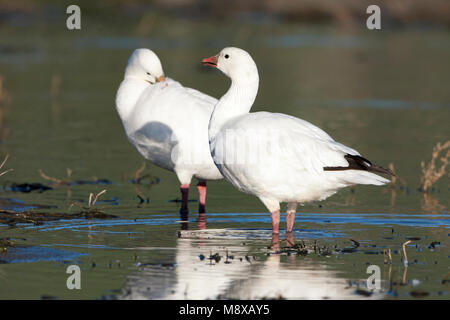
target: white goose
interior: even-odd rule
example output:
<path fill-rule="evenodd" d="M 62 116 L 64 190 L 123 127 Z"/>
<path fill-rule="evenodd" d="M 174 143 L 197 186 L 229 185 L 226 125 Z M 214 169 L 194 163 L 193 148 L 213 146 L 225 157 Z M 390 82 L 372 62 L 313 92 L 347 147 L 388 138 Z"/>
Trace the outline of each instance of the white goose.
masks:
<path fill-rule="evenodd" d="M 148 49 L 136 49 L 128 60 L 124 78 L 117 92 L 116 99 L 116 108 L 123 124 L 128 139 L 143 157 L 158 166 L 166 169 L 175 172 L 181 184 L 182 203 L 180 212 L 187 213 L 188 194 L 190 182 L 193 177 L 199 180 L 197 187 L 199 194 L 199 211 L 204 213 L 206 200 L 206 180 L 214 180 L 222 178 L 210 155 L 208 141 L 208 123 L 214 106 L 217 100 L 194 89 L 183 87 L 180 83 L 165 77 L 160 60 L 155 53 Z"/>
<path fill-rule="evenodd" d="M 391 175 L 390 171 L 372 164 L 356 151 L 335 141 L 324 131 L 308 122 L 285 114 L 264 112 L 249 113 L 257 94 L 259 82 L 257 66 L 250 55 L 242 49 L 230 47 L 222 50 L 219 54 L 203 60 L 203 64 L 218 68 L 232 80 L 231 87 L 215 106 L 209 125 L 209 135 L 211 154 L 222 175 L 240 191 L 257 196 L 271 213 L 273 233 L 279 233 L 280 209 L 280 202 L 287 202 L 286 231 L 291 233 L 294 223 L 297 204 L 325 199 L 344 187 L 356 184 L 365 184 L 382 185 L 390 181 L 373 173 L 375 172 Z"/>

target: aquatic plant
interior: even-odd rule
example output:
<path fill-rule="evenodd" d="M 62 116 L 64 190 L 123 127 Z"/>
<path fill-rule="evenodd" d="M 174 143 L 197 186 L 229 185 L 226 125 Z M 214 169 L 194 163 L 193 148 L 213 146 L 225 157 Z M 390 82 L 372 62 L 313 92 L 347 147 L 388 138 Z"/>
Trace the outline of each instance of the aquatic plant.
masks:
<path fill-rule="evenodd" d="M 88 206 L 87 207 L 83 207 L 80 203 L 74 202 L 73 201 L 69 207 L 70 210 L 73 206 L 78 206 L 82 208 L 81 215 L 87 218 L 100 217 L 114 217 L 116 216 L 106 214 L 100 209 L 94 207 L 99 197 L 103 194 L 107 192 L 106 188 L 95 195 L 92 193 L 89 194 L 88 202 Z"/>
<path fill-rule="evenodd" d="M 433 149 L 431 161 L 426 165 L 424 161 L 421 162 L 422 173 L 421 182 L 421 187 L 424 192 L 428 192 L 433 184 L 435 184 L 440 178 L 446 174 L 446 169 L 450 161 L 450 140 L 442 144 L 438 142 Z M 436 161 L 440 156 L 441 166 L 439 168 Z M 444 150 L 448 150 L 441 158 L 440 155 Z"/>

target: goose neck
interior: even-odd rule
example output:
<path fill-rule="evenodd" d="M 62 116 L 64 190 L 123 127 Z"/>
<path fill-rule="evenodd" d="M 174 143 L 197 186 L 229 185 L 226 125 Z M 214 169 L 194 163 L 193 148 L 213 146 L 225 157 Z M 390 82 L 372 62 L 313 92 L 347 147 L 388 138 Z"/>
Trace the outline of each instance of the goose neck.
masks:
<path fill-rule="evenodd" d="M 223 125 L 227 122 L 232 119 L 248 113 L 250 110 L 256 98 L 259 83 L 257 79 L 233 80 L 229 89 L 225 95 L 218 102 L 215 107 L 210 120 L 209 131 L 210 138 L 216 135 Z"/>

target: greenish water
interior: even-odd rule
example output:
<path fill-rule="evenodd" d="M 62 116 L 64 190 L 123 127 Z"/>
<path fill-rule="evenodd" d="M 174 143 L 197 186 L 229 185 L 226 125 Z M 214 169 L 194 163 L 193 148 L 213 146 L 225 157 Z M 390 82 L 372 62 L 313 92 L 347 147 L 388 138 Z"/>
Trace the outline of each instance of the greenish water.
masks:
<path fill-rule="evenodd" d="M 92 299 L 102 297 L 142 298 L 294 298 L 367 298 L 355 293 L 357 286 L 364 286 L 368 264 L 381 267 L 382 289 L 369 298 L 413 298 L 425 292 L 427 297 L 449 299 L 449 253 L 449 177 L 442 178 L 427 199 L 418 190 L 421 174 L 420 161 L 429 161 L 434 144 L 449 140 L 450 98 L 450 40 L 449 33 L 437 30 L 372 32 L 361 30 L 340 30 L 271 23 L 213 23 L 154 17 L 150 26 L 112 18 L 104 23 L 85 19 L 82 31 L 66 31 L 62 20 L 49 24 L 38 22 L 15 26 L 7 24 L 0 26 L 0 71 L 10 102 L 2 102 L 1 155 L 11 154 L 6 166 L 15 170 L 0 178 L 4 187 L 0 197 L 18 199 L 28 204 L 54 205 L 58 208 L 41 210 L 53 212 L 77 212 L 77 206 L 68 209 L 74 201 L 87 201 L 89 194 L 106 189 L 97 206 L 119 218 L 103 220 L 63 220 L 36 226 L 25 224 L 14 227 L 0 226 L 0 238 L 11 237 L 19 246 L 0 256 L 0 299 L 37 299 L 48 296 L 64 299 Z M 198 231 L 196 202 L 190 202 L 189 231 L 178 233 L 182 226 L 178 212 L 179 186 L 175 175 L 149 164 L 143 173 L 159 179 L 158 185 L 137 185 L 130 183 L 143 160 L 127 141 L 114 107 L 114 98 L 128 57 L 136 47 L 151 47 L 160 57 L 167 76 L 219 98 L 230 83 L 221 73 L 201 67 L 200 61 L 229 45 L 245 48 L 253 55 L 260 72 L 260 91 L 253 109 L 287 113 L 315 123 L 337 140 L 356 149 L 375 162 L 384 165 L 394 163 L 396 171 L 406 185 L 398 181 L 395 188 L 362 186 L 344 190 L 323 202 L 299 207 L 294 232 L 295 240 L 313 246 L 315 241 L 331 250 L 329 256 L 311 252 L 308 256 L 267 254 L 272 241 L 270 233 L 270 216 L 256 198 L 240 193 L 224 181 L 208 183 L 206 231 Z M 9 192 L 10 183 L 39 182 L 50 185 L 39 173 L 39 168 L 48 176 L 65 179 L 67 167 L 72 169 L 72 180 L 109 179 L 113 184 L 62 186 L 40 193 Z M 77 263 L 82 269 L 82 290 L 68 290 L 66 268 Z M 410 237 L 414 239 L 407 247 L 409 266 L 403 266 L 401 247 Z M 392 264 L 384 262 L 383 250 L 392 249 Z M 51 91 L 52 78 L 61 80 L 59 90 Z M 361 245 L 347 253 L 334 249 L 353 248 L 351 238 Z M 206 258 L 217 252 L 223 258 L 217 263 Z M 137 193 L 149 198 L 149 203 L 139 204 Z M 235 258 L 224 263 L 226 251 Z M 428 246 L 433 242 L 441 242 L 434 248 Z M 190 199 L 198 199 L 191 189 Z M 282 232 L 280 239 L 283 246 L 285 236 Z"/>

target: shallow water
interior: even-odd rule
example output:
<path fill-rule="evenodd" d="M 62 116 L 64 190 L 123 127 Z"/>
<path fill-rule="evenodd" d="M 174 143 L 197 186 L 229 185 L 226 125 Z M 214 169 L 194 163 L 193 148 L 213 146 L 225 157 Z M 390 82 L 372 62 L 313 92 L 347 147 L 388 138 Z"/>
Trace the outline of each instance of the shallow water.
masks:
<path fill-rule="evenodd" d="M 86 204 L 90 193 L 107 189 L 95 206 L 118 219 L 84 219 L 49 221 L 41 225 L 19 224 L 15 227 L 0 225 L 0 238 L 9 238 L 17 244 L 0 255 L 0 299 L 53 297 L 62 299 L 95 298 L 151 298 L 166 299 L 199 298 L 339 298 L 343 299 L 418 298 L 449 298 L 449 178 L 443 178 L 428 197 L 418 191 L 421 173 L 420 161 L 430 159 L 433 146 L 449 139 L 450 95 L 448 88 L 450 81 L 450 38 L 448 32 L 436 30 L 385 31 L 376 33 L 359 30 L 338 30 L 286 24 L 262 23 L 258 24 L 236 23 L 225 28 L 223 23 L 192 22 L 182 19 L 157 20 L 151 29 L 144 31 L 131 21 L 120 25 L 87 20 L 88 29 L 72 33 L 54 25 L 1 26 L 0 71 L 9 100 L 2 101 L 1 154 L 11 154 L 6 167 L 15 170 L 0 178 L 4 186 L 0 198 L 18 199 L 2 209 L 77 212 Z M 223 181 L 209 183 L 206 219 L 196 214 L 197 194 L 192 187 L 189 221 L 182 221 L 178 213 L 178 183 L 174 175 L 149 164 L 140 175 L 149 174 L 153 183 L 132 184 L 143 161 L 126 139 L 114 108 L 115 92 L 123 76 L 123 69 L 130 52 L 137 47 L 150 47 L 160 55 L 166 74 L 184 83 L 218 97 L 227 89 L 228 81 L 221 73 L 200 67 L 200 60 L 231 44 L 249 49 L 258 64 L 261 81 L 260 91 L 254 109 L 288 113 L 305 119 L 321 127 L 337 140 L 358 150 L 374 162 L 384 165 L 392 162 L 402 180 L 394 188 L 363 186 L 346 189 L 323 202 L 299 207 L 292 242 L 305 244 L 311 251 L 305 256 L 286 248 L 286 235 L 282 232 L 278 241 L 271 236 L 269 215 L 257 199 L 240 193 Z M 369 296 L 365 294 L 368 265 L 378 265 L 381 270 L 382 287 Z M 66 269 L 71 263 L 81 266 L 81 290 L 68 290 Z M 55 185 L 38 174 L 40 169 L 49 176 L 72 181 L 106 179 L 112 183 Z M 9 185 L 38 182 L 54 187 L 48 191 L 13 192 Z M 408 265 L 403 262 L 402 245 L 407 239 Z M 388 248 L 392 253 L 392 263 L 387 256 Z M 71 176 L 67 178 L 66 168 L 71 168 Z"/>

